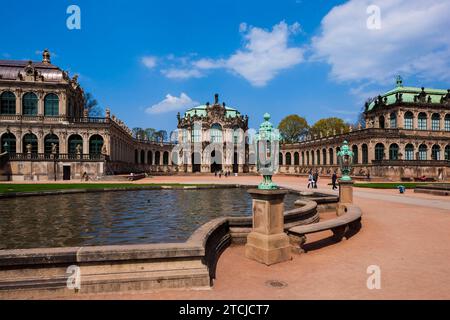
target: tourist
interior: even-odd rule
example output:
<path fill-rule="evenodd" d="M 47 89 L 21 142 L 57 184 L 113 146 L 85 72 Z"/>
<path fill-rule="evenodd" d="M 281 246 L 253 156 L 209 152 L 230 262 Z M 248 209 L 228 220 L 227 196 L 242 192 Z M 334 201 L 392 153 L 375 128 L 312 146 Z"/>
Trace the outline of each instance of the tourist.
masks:
<path fill-rule="evenodd" d="M 312 173 L 312 171 L 310 171 L 308 177 L 308 183 L 307 188 L 309 189 L 311 185 L 311 188 L 315 187 L 314 186 L 314 179 Z"/>
<path fill-rule="evenodd" d="M 219 178 L 221 178 L 222 174 L 222 170 L 220 170 L 219 173 Z"/>
<path fill-rule="evenodd" d="M 337 188 L 336 184 L 337 178 L 336 170 L 335 172 L 334 170 L 331 180 L 332 178 L 332 190 L 336 190 Z"/>
<path fill-rule="evenodd" d="M 214 172 L 215 174 L 215 176 L 216 178 L 218 173 L 216 169 Z"/>
<path fill-rule="evenodd" d="M 317 189 L 317 183 L 319 175 L 318 171 L 317 169 L 313 175 L 313 181 L 314 183 L 313 188 Z"/>
<path fill-rule="evenodd" d="M 367 180 L 371 181 L 370 180 L 371 178 L 370 177 L 370 171 L 368 171 L 367 174 Z"/>

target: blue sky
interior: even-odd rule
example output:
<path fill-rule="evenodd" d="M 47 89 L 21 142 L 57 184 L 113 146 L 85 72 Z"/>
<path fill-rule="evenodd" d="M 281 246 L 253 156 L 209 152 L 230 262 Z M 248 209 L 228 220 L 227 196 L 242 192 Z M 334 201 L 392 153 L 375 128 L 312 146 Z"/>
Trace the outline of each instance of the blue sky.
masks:
<path fill-rule="evenodd" d="M 250 116 L 250 126 L 255 127 L 260 123 L 265 112 L 271 113 L 273 122 L 277 124 L 286 115 L 295 113 L 305 117 L 311 125 L 322 117 L 337 116 L 353 122 L 366 99 L 393 87 L 395 74 L 402 74 L 405 85 L 450 88 L 450 2 L 445 0 L 372 0 L 331 1 L 327 0 L 248 1 L 227 0 L 217 1 L 81 1 L 48 0 L 44 5 L 38 1 L 8 1 L 0 13 L 2 40 L 0 59 L 41 60 L 40 51 L 47 47 L 52 53 L 52 62 L 73 74 L 79 74 L 82 86 L 94 95 L 103 107 L 109 106 L 114 114 L 126 122 L 129 127 L 152 127 L 170 131 L 176 128 L 176 113 L 198 102 L 213 101 L 214 92 L 220 93 L 221 100 Z M 81 30 L 70 30 L 66 27 L 67 7 L 74 4 L 81 8 Z M 369 5 L 375 5 L 379 10 L 379 16 Z"/>

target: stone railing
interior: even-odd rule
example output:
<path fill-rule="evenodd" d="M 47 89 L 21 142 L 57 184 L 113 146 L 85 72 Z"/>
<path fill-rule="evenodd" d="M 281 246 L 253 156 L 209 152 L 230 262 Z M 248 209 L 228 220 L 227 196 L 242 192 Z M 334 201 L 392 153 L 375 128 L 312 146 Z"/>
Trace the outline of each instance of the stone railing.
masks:
<path fill-rule="evenodd" d="M 390 160 L 384 159 L 386 160 L 372 160 L 372 164 L 378 166 L 450 166 L 450 160 Z"/>
<path fill-rule="evenodd" d="M 57 116 L 21 115 L 0 115 L 0 121 L 6 121 L 27 122 L 50 123 L 67 122 L 74 123 L 101 124 L 105 124 L 110 122 L 110 118 L 90 117 L 81 117 Z"/>
<path fill-rule="evenodd" d="M 50 154 L 44 153 L 46 154 L 38 153 L 10 153 L 9 156 L 9 161 L 82 161 L 86 162 L 93 161 L 104 161 L 108 159 L 108 155 L 98 154 Z"/>

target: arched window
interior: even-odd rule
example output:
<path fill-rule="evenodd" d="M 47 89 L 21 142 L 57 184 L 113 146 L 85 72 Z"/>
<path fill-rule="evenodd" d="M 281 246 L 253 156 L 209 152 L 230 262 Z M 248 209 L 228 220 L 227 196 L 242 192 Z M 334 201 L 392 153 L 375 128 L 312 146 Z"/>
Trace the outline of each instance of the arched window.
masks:
<path fill-rule="evenodd" d="M 358 156 L 359 158 L 358 151 L 358 147 L 357 145 L 353 145 L 352 147 L 352 151 L 354 155 L 353 156 L 353 162 L 354 164 L 358 164 Z"/>
<path fill-rule="evenodd" d="M 30 150 L 32 154 L 37 154 L 38 152 L 38 141 L 37 136 L 31 133 L 27 133 L 29 134 L 24 135 L 23 140 L 23 153 L 28 153 L 29 147 L 30 145 L 31 147 L 31 149 Z"/>
<path fill-rule="evenodd" d="M 59 99 L 57 95 L 52 93 L 47 95 L 46 96 L 44 100 L 44 115 L 47 116 L 58 116 L 59 114 Z"/>
<path fill-rule="evenodd" d="M 146 151 L 142 150 L 140 152 L 140 162 L 141 164 L 145 164 L 145 152 Z"/>
<path fill-rule="evenodd" d="M 222 129 L 221 125 L 216 123 L 211 126 L 210 133 L 210 137 L 211 143 L 222 143 Z"/>
<path fill-rule="evenodd" d="M 163 154 L 163 165 L 168 165 L 169 163 L 169 152 L 165 151 Z"/>
<path fill-rule="evenodd" d="M 411 144 L 407 144 L 405 147 L 405 160 L 414 160 L 414 146 Z"/>
<path fill-rule="evenodd" d="M 302 164 L 304 167 L 305 163 L 305 153 L 306 152 L 302 151 Z"/>
<path fill-rule="evenodd" d="M 315 159 L 315 152 L 313 151 L 311 151 L 311 165 L 315 166 L 314 165 L 316 164 Z"/>
<path fill-rule="evenodd" d="M 368 164 L 368 146 L 365 144 L 363 144 L 361 148 L 362 150 L 362 163 L 364 164 Z"/>
<path fill-rule="evenodd" d="M 383 160 L 384 158 L 384 145 L 381 143 L 377 143 L 375 147 L 375 160 Z"/>
<path fill-rule="evenodd" d="M 241 143 L 242 139 L 241 136 L 243 136 L 243 132 L 241 133 L 242 130 L 238 127 L 234 127 L 233 130 L 233 143 L 237 145 L 237 144 Z"/>
<path fill-rule="evenodd" d="M 444 119 L 444 127 L 445 131 L 450 131 L 450 114 L 447 114 Z"/>
<path fill-rule="evenodd" d="M 299 161 L 299 154 L 300 153 L 296 152 L 294 154 L 294 165 L 298 166 L 300 164 Z"/>
<path fill-rule="evenodd" d="M 6 152 L 11 153 L 11 154 L 16 153 L 16 138 L 14 134 L 10 133 L 6 133 L 2 135 L 0 140 L 1 152 L 2 153 Z"/>
<path fill-rule="evenodd" d="M 413 128 L 413 120 L 414 116 L 412 112 L 409 111 L 404 114 L 404 129 L 412 130 Z"/>
<path fill-rule="evenodd" d="M 318 150 L 316 151 L 317 157 L 317 165 L 320 165 L 321 163 L 320 154 L 320 150 Z"/>
<path fill-rule="evenodd" d="M 418 130 L 427 130 L 427 117 L 426 113 L 422 112 L 418 114 Z"/>
<path fill-rule="evenodd" d="M 310 156 L 309 151 L 306 151 L 306 156 L 307 162 L 306 160 L 308 167 L 310 164 Z"/>
<path fill-rule="evenodd" d="M 49 134 L 45 136 L 44 141 L 44 153 L 47 154 L 53 154 L 53 146 L 55 146 L 55 153 L 58 154 L 59 152 L 59 137 L 54 134 Z"/>
<path fill-rule="evenodd" d="M 290 165 L 292 164 L 291 157 L 291 153 L 289 152 L 287 153 L 286 154 L 286 165 Z"/>
<path fill-rule="evenodd" d="M 394 112 L 390 114 L 390 128 L 397 128 L 397 114 Z"/>
<path fill-rule="evenodd" d="M 432 160 L 440 160 L 441 156 L 440 155 L 441 151 L 440 150 L 440 146 L 438 145 L 433 145 L 432 148 Z"/>
<path fill-rule="evenodd" d="M 139 153 L 137 149 L 135 149 L 135 164 L 138 164 L 139 162 Z"/>
<path fill-rule="evenodd" d="M 385 118 L 384 116 L 380 116 L 379 119 L 379 127 L 383 129 L 385 128 Z"/>
<path fill-rule="evenodd" d="M 0 114 L 5 115 L 12 115 L 16 114 L 16 98 L 14 94 L 12 92 L 6 91 L 1 94 L 0 99 Z"/>
<path fill-rule="evenodd" d="M 329 148 L 329 159 L 330 165 L 334 165 L 334 155 L 333 148 Z"/>
<path fill-rule="evenodd" d="M 160 151 L 156 151 L 155 154 L 155 165 L 160 165 Z"/>
<path fill-rule="evenodd" d="M 445 156 L 445 160 L 446 160 L 450 161 L 450 145 L 447 145 L 445 148 L 445 152 L 444 150 Z"/>
<path fill-rule="evenodd" d="M 322 152 L 322 161 L 323 165 L 326 165 L 327 163 L 327 154 L 326 149 L 323 149 Z"/>
<path fill-rule="evenodd" d="M 102 153 L 102 149 L 104 142 L 103 138 L 99 135 L 93 135 L 89 140 L 89 154 L 96 154 L 98 155 Z"/>
<path fill-rule="evenodd" d="M 37 115 L 38 111 L 38 98 L 35 93 L 30 92 L 26 93 L 23 97 L 23 115 Z"/>
<path fill-rule="evenodd" d="M 432 120 L 431 126 L 433 131 L 437 131 L 440 130 L 440 115 L 437 113 L 433 113 L 431 122 Z"/>
<path fill-rule="evenodd" d="M 279 156 L 279 165 L 283 165 L 283 155 L 280 151 Z"/>
<path fill-rule="evenodd" d="M 201 126 L 195 123 L 191 131 L 191 142 L 201 142 L 202 129 Z"/>
<path fill-rule="evenodd" d="M 68 140 L 68 144 L 69 146 L 68 150 L 69 154 L 78 154 L 78 153 L 82 154 L 83 152 L 83 140 L 81 136 L 79 135 L 71 135 Z"/>
<path fill-rule="evenodd" d="M 398 145 L 394 143 L 395 144 L 391 144 L 389 148 L 389 160 L 398 160 L 398 155 L 399 147 Z"/>
<path fill-rule="evenodd" d="M 419 146 L 419 150 L 418 159 L 421 160 L 427 160 L 427 146 L 423 144 Z"/>
<path fill-rule="evenodd" d="M 153 163 L 153 156 L 152 151 L 148 151 L 147 154 L 147 164 L 152 165 Z"/>

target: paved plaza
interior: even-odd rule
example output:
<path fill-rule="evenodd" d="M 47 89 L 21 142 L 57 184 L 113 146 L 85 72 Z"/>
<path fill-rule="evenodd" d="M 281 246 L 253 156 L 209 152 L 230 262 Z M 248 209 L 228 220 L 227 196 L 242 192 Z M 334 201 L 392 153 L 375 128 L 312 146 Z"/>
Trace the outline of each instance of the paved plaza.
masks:
<path fill-rule="evenodd" d="M 223 253 L 218 263 L 216 279 L 212 290 L 167 290 L 144 294 L 140 293 L 89 295 L 79 296 L 83 299 L 277 299 L 450 299 L 450 274 L 447 269 L 450 262 L 450 198 L 423 194 L 415 194 L 411 189 L 400 195 L 397 190 L 383 190 L 354 188 L 354 201 L 363 211 L 363 228 L 353 237 L 336 244 L 331 241 L 329 231 L 308 236 L 307 253 L 293 256 L 293 260 L 268 267 L 245 258 L 244 246 L 232 246 Z M 200 176 L 169 176 L 148 178 L 134 183 L 159 183 L 256 184 L 261 180 L 259 176 L 219 177 L 199 175 Z M 282 186 L 302 190 L 306 190 L 307 180 L 302 177 L 275 176 L 275 182 Z M 368 290 L 366 283 L 368 278 L 367 268 L 372 265 L 380 266 L 381 272 L 381 289 Z M 319 183 L 319 192 L 335 193 L 328 184 L 328 178 L 323 178 Z M 266 283 L 271 280 L 283 282 L 284 287 L 271 287 Z M 332 218 L 333 213 L 324 213 L 322 219 Z M 46 298 L 41 296 L 33 298 Z"/>

